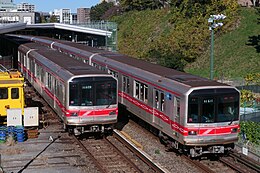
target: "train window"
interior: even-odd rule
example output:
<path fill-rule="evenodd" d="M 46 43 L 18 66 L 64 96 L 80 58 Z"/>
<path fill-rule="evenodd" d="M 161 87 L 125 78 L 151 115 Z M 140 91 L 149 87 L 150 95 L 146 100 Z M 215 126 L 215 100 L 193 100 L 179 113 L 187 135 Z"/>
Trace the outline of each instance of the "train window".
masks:
<path fill-rule="evenodd" d="M 18 52 L 18 62 L 21 62 L 21 52 Z"/>
<path fill-rule="evenodd" d="M 23 66 L 26 67 L 26 56 L 24 56 Z"/>
<path fill-rule="evenodd" d="M 114 71 L 110 69 L 108 71 L 109 75 L 110 74 L 116 78 L 118 78 L 118 72 Z"/>
<path fill-rule="evenodd" d="M 176 107 L 177 111 L 176 109 L 176 117 L 178 117 L 179 119 L 180 115 L 180 98 L 176 98 L 176 105 L 177 103 Z"/>
<path fill-rule="evenodd" d="M 138 81 L 134 81 L 134 87 L 135 85 L 134 93 L 134 97 L 147 103 L 148 102 L 147 95 L 148 91 L 148 87 L 147 85 L 142 83 Z"/>
<path fill-rule="evenodd" d="M 166 109 L 164 108 L 165 106 L 164 94 L 162 91 L 161 93 L 160 102 L 161 102 L 160 106 L 160 110 L 163 111 Z"/>
<path fill-rule="evenodd" d="M 239 98 L 237 96 L 231 95 L 224 95 L 226 96 L 221 96 L 218 98 L 217 111 L 218 111 L 217 114 L 216 121 L 219 122 L 236 121 L 238 120 L 239 110 Z"/>
<path fill-rule="evenodd" d="M 154 97 L 153 102 L 154 108 L 159 109 L 157 110 L 164 111 L 165 109 L 165 99 L 164 92 L 156 89 L 154 91 Z"/>
<path fill-rule="evenodd" d="M 27 59 L 26 65 L 27 69 L 29 69 L 29 65 L 30 63 L 28 56 Z"/>
<path fill-rule="evenodd" d="M 130 92 L 130 88 L 129 77 L 125 76 L 122 76 L 123 80 L 122 79 L 123 83 L 123 92 L 129 93 Z"/>
<path fill-rule="evenodd" d="M 148 86 L 146 85 L 144 85 L 144 102 L 147 103 L 148 103 Z"/>
<path fill-rule="evenodd" d="M 19 88 L 12 88 L 11 91 L 11 98 L 14 99 L 18 99 L 19 97 Z"/>
<path fill-rule="evenodd" d="M 140 95 L 139 96 L 140 92 L 139 89 L 140 91 L 140 83 L 136 81 L 133 82 L 135 83 L 134 86 L 135 86 L 134 95 L 135 98 L 139 99 Z"/>
<path fill-rule="evenodd" d="M 199 122 L 199 118 L 198 107 L 199 103 L 198 102 L 198 98 L 193 98 L 195 97 L 189 99 L 188 116 L 188 123 L 195 123 Z"/>
<path fill-rule="evenodd" d="M 51 91 L 52 89 L 52 77 L 50 73 L 46 72 L 47 76 L 47 81 L 46 85 Z"/>
<path fill-rule="evenodd" d="M 155 90 L 155 96 L 154 107 L 157 109 L 159 109 L 159 91 L 157 90 Z"/>
<path fill-rule="evenodd" d="M 40 75 L 41 68 L 37 63 L 36 65 L 36 77 L 39 77 Z"/>
<path fill-rule="evenodd" d="M 45 77 L 45 74 L 43 69 L 41 67 L 41 73 L 40 78 L 41 76 L 41 82 L 44 83 L 45 81 L 44 82 Z"/>
<path fill-rule="evenodd" d="M 0 88 L 0 99 L 7 99 L 8 97 L 8 88 Z"/>

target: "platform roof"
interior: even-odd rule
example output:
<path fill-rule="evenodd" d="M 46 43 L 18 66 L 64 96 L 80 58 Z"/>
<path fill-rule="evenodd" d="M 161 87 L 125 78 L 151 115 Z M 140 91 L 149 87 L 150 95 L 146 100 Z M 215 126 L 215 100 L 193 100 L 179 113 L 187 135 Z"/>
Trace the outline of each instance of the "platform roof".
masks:
<path fill-rule="evenodd" d="M 107 31 L 103 30 L 90 28 L 81 26 L 67 24 L 55 23 L 42 23 L 38 24 L 27 24 L 26 28 L 31 28 L 29 29 L 38 28 L 45 29 L 43 28 L 50 29 L 60 29 L 72 31 L 78 32 L 91 34 L 103 36 L 108 36 L 109 38 L 112 34 L 112 32 L 111 31 Z"/>

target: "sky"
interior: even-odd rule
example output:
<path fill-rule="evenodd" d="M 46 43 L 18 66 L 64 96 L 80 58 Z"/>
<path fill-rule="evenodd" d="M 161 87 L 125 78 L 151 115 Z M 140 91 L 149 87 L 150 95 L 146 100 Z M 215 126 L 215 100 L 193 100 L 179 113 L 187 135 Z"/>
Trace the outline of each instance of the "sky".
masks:
<path fill-rule="evenodd" d="M 36 11 L 40 11 L 47 12 L 53 11 L 55 9 L 67 8 L 71 9 L 71 12 L 77 12 L 77 8 L 82 7 L 89 8 L 92 6 L 94 6 L 100 2 L 100 0 L 14 0 L 13 2 L 16 4 L 23 2 L 35 5 Z"/>

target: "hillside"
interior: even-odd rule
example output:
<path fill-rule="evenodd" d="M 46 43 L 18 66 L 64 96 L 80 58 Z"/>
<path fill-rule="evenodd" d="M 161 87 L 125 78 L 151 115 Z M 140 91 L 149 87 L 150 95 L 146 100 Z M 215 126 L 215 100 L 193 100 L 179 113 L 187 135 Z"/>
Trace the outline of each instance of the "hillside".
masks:
<path fill-rule="evenodd" d="M 215 74 L 214 76 L 219 78 L 223 76 L 226 78 L 241 78 L 249 73 L 253 73 L 260 72 L 260 30 L 259 19 L 260 15 L 256 9 L 250 8 L 242 8 L 239 13 L 241 21 L 238 23 L 238 28 L 233 31 L 224 34 L 216 38 L 214 46 L 214 64 Z M 197 58 L 196 62 L 190 64 L 185 67 L 185 71 L 207 77 L 209 77 L 209 68 L 210 50 L 210 46 L 203 56 Z"/>
<path fill-rule="evenodd" d="M 174 14 L 164 9 L 160 10 L 131 11 L 114 19 L 118 24 L 118 42 L 119 52 L 125 54 L 138 58 L 143 59 L 169 67 L 183 70 L 190 73 L 206 77 L 209 77 L 210 32 L 208 29 L 209 25 L 205 18 L 199 16 L 195 18 L 189 19 L 183 17 L 178 14 Z M 260 59 L 259 54 L 260 50 L 259 43 L 260 40 L 259 15 L 256 9 L 250 8 L 242 8 L 238 11 L 238 15 L 228 12 L 227 17 L 221 30 L 216 30 L 215 34 L 214 65 L 215 73 L 214 77 L 219 78 L 223 77 L 227 79 L 234 78 L 243 78 L 247 73 L 260 72 Z"/>

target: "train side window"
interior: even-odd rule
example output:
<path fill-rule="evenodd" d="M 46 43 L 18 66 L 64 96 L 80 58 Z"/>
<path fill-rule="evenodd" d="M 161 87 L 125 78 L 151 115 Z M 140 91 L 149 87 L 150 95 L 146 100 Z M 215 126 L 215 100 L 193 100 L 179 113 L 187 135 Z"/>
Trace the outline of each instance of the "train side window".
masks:
<path fill-rule="evenodd" d="M 154 107 L 157 109 L 159 109 L 159 92 L 157 89 L 155 92 L 155 100 L 154 105 L 155 103 Z"/>
<path fill-rule="evenodd" d="M 18 62 L 21 62 L 21 52 L 18 52 Z"/>
<path fill-rule="evenodd" d="M 52 77 L 50 73 L 46 72 L 47 76 L 47 81 L 46 85 L 51 91 L 52 89 Z"/>
<path fill-rule="evenodd" d="M 165 93 L 161 92 L 160 103 L 161 103 L 160 106 L 160 110 L 163 111 L 165 110 L 165 105 L 164 94 Z"/>
<path fill-rule="evenodd" d="M 134 87 L 135 85 L 134 93 L 134 97 L 138 99 L 140 98 L 140 83 L 136 81 L 134 81 Z"/>
<path fill-rule="evenodd" d="M 109 75 L 110 74 L 116 78 L 118 79 L 118 72 L 114 71 L 110 69 L 108 71 Z"/>
<path fill-rule="evenodd" d="M 19 88 L 12 88 L 11 91 L 11 99 L 19 99 Z"/>
<path fill-rule="evenodd" d="M 156 89 L 154 91 L 154 103 L 153 101 L 154 105 L 154 108 L 159 109 L 157 110 L 164 111 L 165 109 L 165 99 L 164 92 Z"/>
<path fill-rule="evenodd" d="M 45 76 L 45 74 L 43 69 L 41 67 L 41 82 L 44 83 L 45 81 L 44 82 Z"/>
<path fill-rule="evenodd" d="M 0 99 L 7 99 L 8 97 L 8 88 L 0 88 Z"/>
<path fill-rule="evenodd" d="M 130 90 L 129 77 L 125 76 L 122 76 L 123 80 L 122 79 L 123 83 L 123 92 L 129 93 Z"/>
<path fill-rule="evenodd" d="M 148 90 L 148 86 L 145 84 L 138 81 L 134 81 L 134 87 L 135 85 L 134 93 L 134 97 L 140 100 L 145 102 L 146 103 L 148 102 L 147 97 Z"/>
<path fill-rule="evenodd" d="M 40 75 L 41 68 L 40 67 L 37 63 L 36 66 L 36 77 L 39 77 Z"/>
<path fill-rule="evenodd" d="M 148 86 L 146 85 L 144 85 L 144 102 L 147 103 L 148 103 Z"/>
<path fill-rule="evenodd" d="M 177 98 L 176 96 L 176 116 L 179 117 L 180 117 L 180 98 Z"/>

